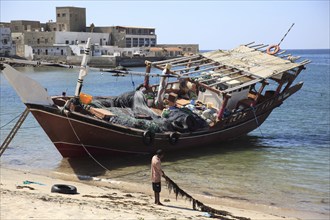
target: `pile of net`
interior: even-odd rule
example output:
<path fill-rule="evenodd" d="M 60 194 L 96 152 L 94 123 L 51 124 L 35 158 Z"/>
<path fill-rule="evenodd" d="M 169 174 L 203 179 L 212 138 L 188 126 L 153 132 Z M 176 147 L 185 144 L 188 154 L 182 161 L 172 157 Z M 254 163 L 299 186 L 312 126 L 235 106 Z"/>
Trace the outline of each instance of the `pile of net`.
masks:
<path fill-rule="evenodd" d="M 203 212 L 207 212 L 207 213 L 211 214 L 211 217 L 216 218 L 227 220 L 231 220 L 235 219 L 240 220 L 249 220 L 250 218 L 235 216 L 230 213 L 226 211 L 220 210 L 215 209 L 205 205 L 201 202 L 194 198 L 183 190 L 172 180 L 167 176 L 163 175 L 164 179 L 165 177 L 166 184 L 171 194 L 172 190 L 175 194 L 177 200 L 178 195 L 192 202 L 193 208 L 195 210 L 199 210 Z"/>
<path fill-rule="evenodd" d="M 166 117 L 162 117 L 153 112 L 147 105 L 144 94 L 140 91 L 131 91 L 133 92 L 128 92 L 116 97 L 111 97 L 104 98 L 100 97 L 93 99 L 92 103 L 88 104 L 92 107 L 106 109 L 113 113 L 115 116 L 110 118 L 110 122 L 133 128 L 148 130 L 154 133 L 159 133 L 167 131 L 190 132 L 202 129 L 207 129 L 208 125 L 205 120 L 187 108 L 172 108 L 166 112 Z"/>

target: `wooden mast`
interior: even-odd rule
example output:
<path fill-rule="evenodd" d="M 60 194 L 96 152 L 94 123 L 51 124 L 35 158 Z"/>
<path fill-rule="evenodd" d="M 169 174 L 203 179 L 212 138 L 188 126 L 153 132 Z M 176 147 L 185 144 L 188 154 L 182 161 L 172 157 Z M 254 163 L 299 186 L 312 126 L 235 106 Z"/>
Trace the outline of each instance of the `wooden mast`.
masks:
<path fill-rule="evenodd" d="M 91 42 L 90 43 L 91 38 L 88 38 L 86 46 L 83 57 L 81 64 L 78 81 L 77 82 L 75 93 L 75 98 L 78 98 L 81 91 L 82 86 L 83 84 L 83 80 L 86 75 L 87 75 L 88 71 L 87 64 L 90 52 L 90 48 Z"/>

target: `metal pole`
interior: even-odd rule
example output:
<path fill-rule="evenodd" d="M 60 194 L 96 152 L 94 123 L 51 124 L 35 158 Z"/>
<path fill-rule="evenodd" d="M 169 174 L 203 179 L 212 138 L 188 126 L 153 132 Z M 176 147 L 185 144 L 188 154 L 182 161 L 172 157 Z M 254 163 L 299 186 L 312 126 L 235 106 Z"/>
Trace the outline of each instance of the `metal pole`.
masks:
<path fill-rule="evenodd" d="M 280 46 L 280 45 L 289 32 L 294 25 L 296 23 L 293 23 L 287 32 L 283 37 L 279 43 L 278 46 Z"/>

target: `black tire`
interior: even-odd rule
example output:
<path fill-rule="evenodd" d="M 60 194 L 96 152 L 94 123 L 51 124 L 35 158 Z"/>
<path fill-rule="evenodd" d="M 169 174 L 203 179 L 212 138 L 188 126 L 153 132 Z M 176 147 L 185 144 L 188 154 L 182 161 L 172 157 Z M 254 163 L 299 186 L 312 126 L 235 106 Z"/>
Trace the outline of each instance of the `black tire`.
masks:
<path fill-rule="evenodd" d="M 195 118 L 191 115 L 188 115 L 185 119 L 184 121 L 187 126 L 189 131 L 195 131 L 196 129 L 196 122 Z"/>
<path fill-rule="evenodd" d="M 142 139 L 143 137 L 143 143 L 147 145 L 151 145 L 153 143 L 154 139 L 154 135 L 153 133 L 149 131 L 145 131 L 143 134 Z"/>
<path fill-rule="evenodd" d="M 56 184 L 52 186 L 51 191 L 51 192 L 55 193 L 70 194 L 77 194 L 77 188 L 75 186 L 62 184 Z"/>
<path fill-rule="evenodd" d="M 182 123 L 178 121 L 175 121 L 171 123 L 174 130 L 182 133 L 186 132 L 188 130 L 188 126 L 187 125 Z"/>
<path fill-rule="evenodd" d="M 176 132 L 172 132 L 169 136 L 169 142 L 173 145 L 177 143 L 179 139 L 180 135 L 180 134 Z"/>

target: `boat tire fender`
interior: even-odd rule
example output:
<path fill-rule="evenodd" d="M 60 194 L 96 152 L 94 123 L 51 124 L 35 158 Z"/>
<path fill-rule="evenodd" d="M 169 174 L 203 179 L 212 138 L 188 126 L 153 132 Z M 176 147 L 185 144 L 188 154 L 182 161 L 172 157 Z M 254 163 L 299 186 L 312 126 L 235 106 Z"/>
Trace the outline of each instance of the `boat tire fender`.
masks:
<path fill-rule="evenodd" d="M 195 118 L 191 115 L 188 115 L 185 119 L 184 121 L 187 126 L 189 131 L 195 131 L 196 129 L 196 122 Z"/>
<path fill-rule="evenodd" d="M 143 143 L 147 145 L 148 145 L 152 144 L 154 139 L 154 135 L 153 133 L 149 131 L 145 131 L 143 134 Z"/>
<path fill-rule="evenodd" d="M 182 133 L 186 132 L 188 130 L 188 126 L 184 123 L 181 123 L 177 121 L 175 121 L 171 123 L 173 127 L 174 130 L 177 131 L 181 132 Z"/>
<path fill-rule="evenodd" d="M 62 184 L 56 184 L 52 186 L 51 191 L 53 193 L 72 194 L 77 194 L 77 188 L 75 186 Z"/>
<path fill-rule="evenodd" d="M 267 48 L 267 54 L 271 55 L 275 55 L 280 49 L 279 45 L 271 45 L 271 46 Z"/>
<path fill-rule="evenodd" d="M 178 142 L 180 136 L 179 133 L 175 132 L 171 132 L 173 133 L 170 133 L 169 138 L 169 142 L 174 145 L 175 144 Z"/>

